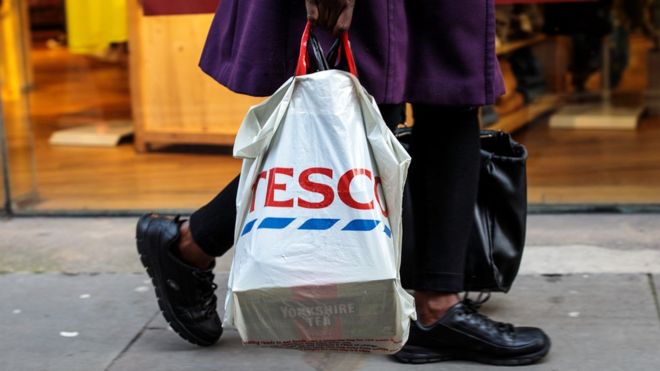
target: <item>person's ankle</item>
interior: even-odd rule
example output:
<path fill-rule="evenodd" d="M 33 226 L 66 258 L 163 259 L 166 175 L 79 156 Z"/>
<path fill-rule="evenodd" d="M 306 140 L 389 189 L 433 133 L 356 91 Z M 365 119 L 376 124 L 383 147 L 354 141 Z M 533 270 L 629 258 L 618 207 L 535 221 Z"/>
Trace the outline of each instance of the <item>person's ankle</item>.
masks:
<path fill-rule="evenodd" d="M 188 221 L 184 221 L 179 227 L 180 235 L 178 246 L 179 257 L 185 262 L 201 269 L 208 269 L 214 261 L 214 257 L 206 254 L 193 240 Z"/>
<path fill-rule="evenodd" d="M 431 325 L 443 317 L 449 308 L 461 301 L 457 293 L 436 292 L 428 291 L 416 291 L 414 295 L 417 314 L 417 322 L 425 326 Z"/>

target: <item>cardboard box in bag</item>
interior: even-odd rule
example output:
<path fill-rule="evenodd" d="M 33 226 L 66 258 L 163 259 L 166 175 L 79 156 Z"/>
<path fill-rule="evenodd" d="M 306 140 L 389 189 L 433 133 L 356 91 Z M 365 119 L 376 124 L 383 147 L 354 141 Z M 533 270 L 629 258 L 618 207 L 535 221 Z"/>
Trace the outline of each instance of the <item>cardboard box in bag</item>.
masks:
<path fill-rule="evenodd" d="M 380 281 L 361 282 L 322 286 L 312 286 L 285 288 L 270 288 L 240 292 L 234 292 L 236 307 L 236 324 L 244 330 L 244 343 L 305 350 L 313 350 L 359 352 L 378 352 L 389 353 L 401 346 L 392 340 L 401 337 L 401 333 L 397 291 L 394 280 L 378 280 Z"/>

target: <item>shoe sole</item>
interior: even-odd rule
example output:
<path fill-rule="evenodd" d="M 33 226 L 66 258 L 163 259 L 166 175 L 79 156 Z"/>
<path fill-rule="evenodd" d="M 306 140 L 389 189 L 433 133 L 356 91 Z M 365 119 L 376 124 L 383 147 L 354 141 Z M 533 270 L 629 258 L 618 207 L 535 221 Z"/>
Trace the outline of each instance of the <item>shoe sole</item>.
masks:
<path fill-rule="evenodd" d="M 148 214 L 140 218 L 137 225 L 136 238 L 138 252 L 141 262 L 150 278 L 156 294 L 158 305 L 166 321 L 175 333 L 176 332 L 183 339 L 195 345 L 207 347 L 213 345 L 216 341 L 211 342 L 201 339 L 188 330 L 176 317 L 165 292 L 161 292 L 159 285 L 156 284 L 157 278 L 160 279 L 160 268 L 156 259 L 154 264 L 149 264 L 153 261 L 150 258 L 147 236 L 145 234 L 149 227 L 150 222 Z M 148 224 L 143 227 L 144 223 Z"/>
<path fill-rule="evenodd" d="M 398 361 L 402 363 L 417 364 L 434 363 L 455 360 L 459 360 L 472 361 L 485 364 L 500 366 L 520 366 L 534 364 L 546 356 L 550 349 L 551 345 L 550 340 L 548 341 L 545 347 L 538 351 L 533 353 L 507 358 L 502 358 L 490 357 L 471 352 L 448 350 L 439 352 L 420 346 L 407 346 L 392 356 Z"/>

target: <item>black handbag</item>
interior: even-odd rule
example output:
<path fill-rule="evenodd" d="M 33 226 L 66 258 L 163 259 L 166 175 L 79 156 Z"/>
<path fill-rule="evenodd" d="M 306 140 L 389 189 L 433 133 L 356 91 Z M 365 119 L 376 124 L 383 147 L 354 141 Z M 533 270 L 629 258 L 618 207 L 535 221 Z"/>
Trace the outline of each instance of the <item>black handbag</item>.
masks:
<path fill-rule="evenodd" d="M 467 252 L 464 287 L 466 291 L 493 291 L 508 292 L 518 272 L 525 243 L 527 208 L 526 166 L 527 152 L 526 148 L 513 140 L 508 133 L 494 131 L 481 131 L 481 157 L 480 176 L 475 214 L 475 220 Z"/>
<path fill-rule="evenodd" d="M 481 130 L 480 176 L 477 199 L 474 212 L 475 220 L 469 241 L 464 277 L 464 291 L 490 291 L 508 292 L 517 274 L 520 264 L 525 241 L 527 204 L 525 163 L 527 158 L 527 152 L 524 146 L 514 141 L 509 134 L 502 132 Z M 402 259 L 408 267 L 416 260 L 415 256 L 414 225 L 414 216 L 411 199 L 413 195 L 406 181 L 403 202 L 403 224 Z M 411 127 L 399 127 L 395 134 L 404 147 L 409 151 Z M 414 272 L 410 269 L 401 269 L 401 277 L 404 287 L 413 282 Z"/>

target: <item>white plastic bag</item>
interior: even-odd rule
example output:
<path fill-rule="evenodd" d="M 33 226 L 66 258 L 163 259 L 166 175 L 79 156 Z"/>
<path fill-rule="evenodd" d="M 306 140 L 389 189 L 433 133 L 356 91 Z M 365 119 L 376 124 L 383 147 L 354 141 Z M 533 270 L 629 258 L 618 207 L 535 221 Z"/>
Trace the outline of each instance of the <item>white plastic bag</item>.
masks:
<path fill-rule="evenodd" d="M 365 91 L 355 77 L 343 71 L 330 70 L 292 78 L 263 103 L 250 109 L 241 126 L 235 142 L 234 155 L 243 159 L 242 173 L 238 190 L 235 253 L 229 280 L 224 323 L 237 328 L 244 343 L 310 350 L 394 353 L 402 347 L 407 338 L 410 318 L 414 316 L 414 304 L 411 296 L 401 288 L 399 277 L 402 191 L 410 158 L 384 123 L 373 98 Z"/>

